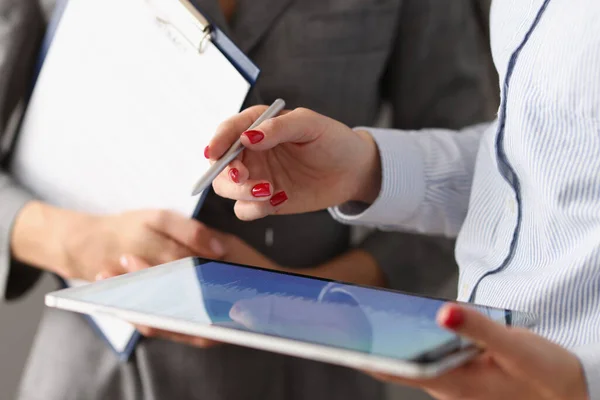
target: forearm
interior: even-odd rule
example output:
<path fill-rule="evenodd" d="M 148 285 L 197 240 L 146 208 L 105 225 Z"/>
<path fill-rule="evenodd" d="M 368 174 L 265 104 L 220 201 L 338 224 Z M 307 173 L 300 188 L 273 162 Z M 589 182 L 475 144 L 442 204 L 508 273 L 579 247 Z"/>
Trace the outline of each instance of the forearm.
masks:
<path fill-rule="evenodd" d="M 375 258 L 368 252 L 362 249 L 353 249 L 333 259 L 326 263 L 313 268 L 300 270 L 300 273 L 322 278 L 351 283 L 373 286 L 385 287 L 387 284 L 384 273 L 379 266 Z"/>
<path fill-rule="evenodd" d="M 63 266 L 67 264 L 67 259 L 64 239 L 80 217 L 78 213 L 57 208 L 38 201 L 30 201 L 24 206 L 16 217 L 11 237 L 10 248 L 14 259 L 22 263 L 59 274 Z"/>

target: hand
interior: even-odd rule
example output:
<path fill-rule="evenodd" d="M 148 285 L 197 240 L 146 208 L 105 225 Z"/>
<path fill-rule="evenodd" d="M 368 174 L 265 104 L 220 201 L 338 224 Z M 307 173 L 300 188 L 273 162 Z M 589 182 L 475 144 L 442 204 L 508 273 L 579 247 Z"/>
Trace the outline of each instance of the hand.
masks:
<path fill-rule="evenodd" d="M 318 210 L 353 200 L 371 202 L 377 197 L 381 181 L 380 162 L 376 144 L 367 132 L 357 132 L 334 120 L 305 109 L 284 112 L 281 116 L 268 120 L 251 132 L 242 132 L 262 114 L 266 107 L 260 106 L 250 108 L 222 124 L 204 153 L 213 161 L 218 160 L 240 136 L 246 150 L 215 179 L 213 186 L 218 195 L 236 200 L 235 213 L 241 220 L 252 220 L 276 213 L 283 214 L 300 213 Z"/>
<path fill-rule="evenodd" d="M 76 225 L 76 229 L 65 241 L 67 260 L 65 274 L 69 277 L 81 276 L 88 279 L 93 278 L 98 271 L 117 266 L 120 258 L 123 254 L 132 254 L 151 265 L 158 265 L 191 256 L 198 256 L 210 258 L 220 258 L 225 252 L 223 245 L 217 238 L 217 232 L 190 218 L 170 211 L 138 211 L 103 217 L 87 216 Z"/>
<path fill-rule="evenodd" d="M 98 216 L 59 209 L 39 202 L 32 202 L 23 209 L 15 222 L 12 238 L 12 251 L 15 258 L 28 264 L 52 271 L 67 279 L 80 279 L 92 281 L 100 271 L 120 268 L 119 261 L 122 254 L 134 254 L 152 266 L 190 256 L 200 256 L 210 258 L 220 258 L 226 253 L 223 245 L 224 235 L 210 229 L 196 221 L 173 212 L 156 210 L 128 212 L 116 215 Z"/>
<path fill-rule="evenodd" d="M 145 337 L 158 338 L 164 339 L 200 348 L 209 348 L 220 344 L 220 343 L 209 339 L 172 332 L 146 326 L 136 325 L 136 329 Z M 119 268 L 108 269 L 98 274 L 96 279 L 101 280 L 127 273 L 149 268 L 152 266 L 140 258 L 130 255 L 123 255 L 120 259 L 120 264 Z"/>
<path fill-rule="evenodd" d="M 492 321 L 473 309 L 463 307 L 453 304 L 448 304 L 439 312 L 438 319 L 440 325 L 474 341 L 485 350 L 477 359 L 438 378 L 427 380 L 410 380 L 378 374 L 371 374 L 380 379 L 423 389 L 439 400 L 521 400 L 584 400 L 588 398 L 586 384 L 581 365 L 576 357 L 565 349 L 525 330 L 505 327 Z"/>

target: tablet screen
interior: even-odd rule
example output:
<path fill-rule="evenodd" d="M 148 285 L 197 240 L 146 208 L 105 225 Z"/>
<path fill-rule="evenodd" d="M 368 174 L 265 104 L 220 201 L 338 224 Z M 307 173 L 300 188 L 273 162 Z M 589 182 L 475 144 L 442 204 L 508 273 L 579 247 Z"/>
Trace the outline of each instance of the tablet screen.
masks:
<path fill-rule="evenodd" d="M 69 297 L 91 303 L 203 324 L 217 325 L 291 339 L 330 346 L 402 360 L 412 360 L 430 351 L 458 341 L 457 336 L 436 326 L 436 314 L 445 301 L 431 298 L 418 297 L 393 291 L 381 290 L 248 267 L 199 259 L 185 259 L 171 264 L 169 268 L 159 267 L 130 278 L 107 281 L 105 285 L 93 285 Z M 509 314 L 503 309 L 479 308 L 492 318 L 504 323 Z"/>

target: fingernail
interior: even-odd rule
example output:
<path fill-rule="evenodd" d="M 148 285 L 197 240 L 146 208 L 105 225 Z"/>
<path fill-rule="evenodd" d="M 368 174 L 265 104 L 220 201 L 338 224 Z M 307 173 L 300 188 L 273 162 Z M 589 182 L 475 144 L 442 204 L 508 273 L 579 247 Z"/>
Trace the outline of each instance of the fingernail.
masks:
<path fill-rule="evenodd" d="M 209 146 L 206 146 L 205 150 L 204 148 L 204 155 L 206 159 L 207 159 L 211 158 L 209 156 Z"/>
<path fill-rule="evenodd" d="M 243 133 L 249 140 L 252 144 L 256 144 L 263 140 L 264 138 L 264 133 L 255 130 L 251 130 Z"/>
<path fill-rule="evenodd" d="M 443 326 L 451 330 L 455 330 L 461 326 L 464 322 L 464 315 L 463 311 L 457 308 L 450 308 L 445 314 L 441 322 Z"/>
<path fill-rule="evenodd" d="M 270 184 L 268 183 L 262 183 L 255 185 L 252 189 L 252 193 L 253 197 L 257 197 L 258 198 L 263 197 L 267 197 L 271 195 Z"/>
<path fill-rule="evenodd" d="M 102 272 L 100 273 L 98 273 L 95 277 L 95 281 L 100 281 L 106 279 L 107 276 L 106 273 Z"/>
<path fill-rule="evenodd" d="M 222 245 L 218 240 L 214 238 L 210 240 L 209 244 L 212 251 L 218 256 L 222 256 L 226 253 Z"/>
<path fill-rule="evenodd" d="M 274 207 L 275 207 L 283 203 L 288 200 L 288 198 L 287 194 L 283 191 L 276 193 L 270 200 L 270 204 Z"/>
<path fill-rule="evenodd" d="M 238 169 L 234 168 L 232 168 L 229 172 L 230 179 L 235 183 L 239 183 L 239 173 Z"/>
<path fill-rule="evenodd" d="M 128 258 L 124 255 L 120 257 L 119 261 L 120 265 L 124 268 L 127 268 L 129 266 L 129 262 Z"/>

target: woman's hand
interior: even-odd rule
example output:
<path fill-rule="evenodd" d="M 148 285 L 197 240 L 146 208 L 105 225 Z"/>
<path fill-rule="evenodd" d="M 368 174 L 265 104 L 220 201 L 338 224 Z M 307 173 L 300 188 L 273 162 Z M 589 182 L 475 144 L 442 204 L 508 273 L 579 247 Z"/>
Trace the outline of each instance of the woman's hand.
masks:
<path fill-rule="evenodd" d="M 440 310 L 438 318 L 440 325 L 471 339 L 484 349 L 483 353 L 475 360 L 438 378 L 429 380 L 411 380 L 374 374 L 378 379 L 424 389 L 434 397 L 441 400 L 568 400 L 584 400 L 588 398 L 586 384 L 581 365 L 577 357 L 565 349 L 526 330 L 505 327 L 492 321 L 473 309 L 461 307 L 451 303 Z"/>
<path fill-rule="evenodd" d="M 241 135 L 241 140 L 246 149 L 213 183 L 216 194 L 236 200 L 235 213 L 241 220 L 252 220 L 276 213 L 300 213 L 318 210 L 337 205 L 351 200 L 371 202 L 378 196 L 381 181 L 380 162 L 376 144 L 367 132 L 357 132 L 334 120 L 305 109 L 284 112 L 279 116 L 265 122 L 252 131 L 244 132 L 262 113 L 267 107 L 260 106 L 250 108 L 222 124 L 204 154 L 213 161 L 220 158 Z"/>
<path fill-rule="evenodd" d="M 65 252 L 67 256 L 63 275 L 70 277 L 81 277 L 94 280 L 94 274 L 107 268 L 116 267 L 122 254 L 132 254 L 153 266 L 192 256 L 211 258 L 220 258 L 225 254 L 225 250 L 215 231 L 208 228 L 201 223 L 188 217 L 170 211 L 158 210 L 136 211 L 111 216 L 93 217 L 87 216 L 76 225 L 76 231 L 65 240 Z"/>
<path fill-rule="evenodd" d="M 223 243 L 225 235 L 210 229 L 197 221 L 170 211 L 156 210 L 128 212 L 116 215 L 98 216 L 63 210 L 42 203 L 32 202 L 25 207 L 18 216 L 13 230 L 12 241 L 13 256 L 19 260 L 38 267 L 49 270 L 67 279 L 79 279 L 93 281 L 99 272 L 107 270 L 119 270 L 121 255 L 132 254 L 151 265 L 161 264 L 190 256 L 199 256 L 214 259 L 224 257 L 226 250 Z"/>

